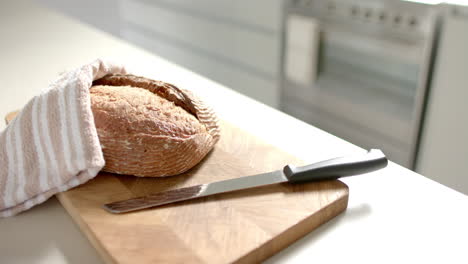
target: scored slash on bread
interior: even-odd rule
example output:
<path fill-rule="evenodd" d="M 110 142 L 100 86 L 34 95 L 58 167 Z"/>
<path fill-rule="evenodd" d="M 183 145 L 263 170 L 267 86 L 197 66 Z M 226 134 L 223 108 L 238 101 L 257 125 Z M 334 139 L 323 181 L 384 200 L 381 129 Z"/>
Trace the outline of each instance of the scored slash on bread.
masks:
<path fill-rule="evenodd" d="M 200 162 L 213 147 L 220 137 L 220 132 L 218 120 L 213 110 L 191 92 L 167 83 L 136 76 L 115 74 L 106 76 L 93 82 L 90 92 L 91 96 L 91 105 L 99 138 L 103 152 L 105 161 L 104 171 L 128 175 L 156 177 L 176 175 L 185 172 Z"/>

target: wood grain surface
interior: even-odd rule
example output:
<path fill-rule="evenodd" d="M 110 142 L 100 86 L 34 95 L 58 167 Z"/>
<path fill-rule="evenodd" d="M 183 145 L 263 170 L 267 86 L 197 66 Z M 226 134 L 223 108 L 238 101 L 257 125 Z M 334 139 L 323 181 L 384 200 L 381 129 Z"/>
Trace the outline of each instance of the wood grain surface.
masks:
<path fill-rule="evenodd" d="M 102 208 L 103 204 L 119 200 L 137 197 L 155 192 L 270 171 L 282 168 L 285 164 L 304 165 L 298 159 L 270 145 L 227 122 L 221 122 L 222 134 L 221 139 L 210 154 L 196 167 L 184 174 L 167 178 L 141 178 L 103 173 L 82 185 L 56 196 L 107 263 L 249 263 L 262 261 L 313 230 L 346 209 L 348 198 L 348 187 L 340 181 L 327 181 L 303 184 L 279 184 L 207 197 L 168 205 L 152 209 L 117 215 L 108 213 Z M 9 114 L 7 119 L 13 118 L 14 114 Z"/>

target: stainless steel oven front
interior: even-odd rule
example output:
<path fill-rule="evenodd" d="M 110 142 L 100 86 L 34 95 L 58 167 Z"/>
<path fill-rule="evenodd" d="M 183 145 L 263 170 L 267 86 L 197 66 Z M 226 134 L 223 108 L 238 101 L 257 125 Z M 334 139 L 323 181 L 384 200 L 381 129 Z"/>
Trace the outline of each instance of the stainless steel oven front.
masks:
<path fill-rule="evenodd" d="M 393 0 L 373 0 L 365 1 L 343 0 L 290 0 L 285 6 L 282 61 L 281 96 L 281 106 L 282 110 L 331 133 L 363 147 L 378 147 L 383 149 L 391 159 L 409 168 L 413 168 L 429 76 L 437 27 L 437 11 L 434 6 Z"/>

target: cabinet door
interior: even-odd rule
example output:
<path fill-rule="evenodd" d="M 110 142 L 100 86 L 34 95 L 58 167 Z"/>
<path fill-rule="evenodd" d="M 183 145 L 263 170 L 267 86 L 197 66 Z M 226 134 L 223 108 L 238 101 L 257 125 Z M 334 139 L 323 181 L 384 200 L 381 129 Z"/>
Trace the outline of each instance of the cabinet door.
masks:
<path fill-rule="evenodd" d="M 156 1 L 142 0 L 120 0 L 121 28 L 121 36 L 127 40 L 178 64 L 225 85 L 235 90 L 273 107 L 277 107 L 279 98 L 278 76 L 280 56 L 282 0 L 240 1 L 218 0 L 202 0 L 198 1 L 180 0 L 160 0 Z"/>
<path fill-rule="evenodd" d="M 430 90 L 425 120 L 423 128 L 420 147 L 416 169 L 419 173 L 468 195 L 468 92 L 468 16 L 459 15 L 446 18 L 441 37 L 440 47 L 435 67 L 435 73 L 432 86 Z"/>

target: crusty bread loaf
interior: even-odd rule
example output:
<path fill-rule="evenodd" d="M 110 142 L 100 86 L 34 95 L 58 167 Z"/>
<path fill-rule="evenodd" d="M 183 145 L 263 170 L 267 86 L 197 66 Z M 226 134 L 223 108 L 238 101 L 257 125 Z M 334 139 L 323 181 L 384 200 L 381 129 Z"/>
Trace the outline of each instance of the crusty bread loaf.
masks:
<path fill-rule="evenodd" d="M 106 163 L 103 171 L 129 175 L 154 177 L 176 175 L 184 172 L 191 168 L 201 161 L 212 148 L 219 138 L 219 126 L 214 112 L 200 100 L 188 91 L 180 89 L 170 84 L 131 75 L 108 75 L 94 82 L 90 90 L 91 96 L 91 105 L 98 134 Z"/>

